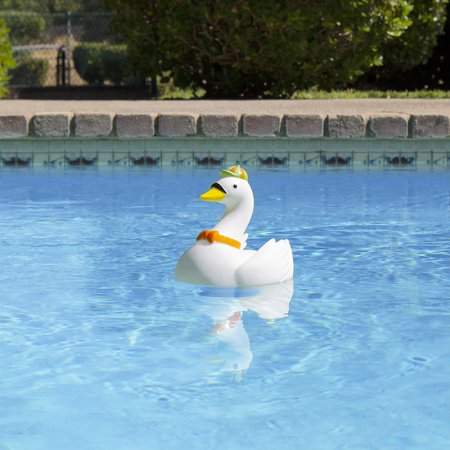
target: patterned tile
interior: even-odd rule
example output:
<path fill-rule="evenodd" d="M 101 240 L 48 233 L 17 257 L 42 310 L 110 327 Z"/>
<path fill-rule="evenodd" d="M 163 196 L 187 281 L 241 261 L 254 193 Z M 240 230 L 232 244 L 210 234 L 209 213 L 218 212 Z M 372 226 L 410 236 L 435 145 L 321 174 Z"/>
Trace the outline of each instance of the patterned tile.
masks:
<path fill-rule="evenodd" d="M 139 157 L 138 157 L 134 155 L 130 155 L 130 164 L 134 166 L 156 166 L 160 164 L 161 158 L 160 154 L 145 154 Z"/>
<path fill-rule="evenodd" d="M 176 159 L 171 163 L 174 165 L 187 166 L 191 166 L 195 165 L 195 161 L 194 156 L 192 152 L 188 153 L 182 152 L 178 152 L 176 155 Z"/>
<path fill-rule="evenodd" d="M 447 153 L 443 153 L 433 152 L 432 154 L 432 158 L 430 162 L 433 166 L 446 167 L 448 164 L 449 154 Z"/>
<path fill-rule="evenodd" d="M 117 151 L 119 152 L 115 152 L 110 155 L 102 154 L 101 159 L 102 157 L 102 161 L 106 155 L 111 157 L 112 158 L 108 160 L 108 165 L 115 166 L 128 166 L 130 163 L 130 157 L 128 152 L 123 152 Z"/>
<path fill-rule="evenodd" d="M 258 156 L 257 154 L 251 154 L 243 153 L 242 156 L 242 164 L 243 166 L 256 167 L 259 165 L 259 161 Z"/>
<path fill-rule="evenodd" d="M 416 158 L 414 154 L 389 154 L 385 155 L 385 162 L 386 166 L 411 166 L 415 165 Z"/>
<path fill-rule="evenodd" d="M 378 139 L 343 140 L 327 139 L 227 139 L 167 139 L 155 137 L 151 139 L 91 140 L 69 139 L 54 140 L 46 139 L 5 139 L 0 142 L 0 165 L 14 167 L 33 165 L 58 166 L 122 165 L 149 166 L 181 165 L 186 166 L 224 167 L 239 164 L 250 167 L 264 166 L 326 167 L 354 166 L 359 167 L 400 167 L 429 166 L 449 167 L 450 140 L 442 139 Z"/>
<path fill-rule="evenodd" d="M 289 159 L 287 154 L 275 154 L 277 155 L 271 154 L 259 154 L 258 157 L 258 161 L 259 165 L 264 166 L 283 166 L 288 164 Z"/>
<path fill-rule="evenodd" d="M 224 165 L 225 158 L 223 154 L 196 154 L 194 157 L 195 164 L 199 166 L 220 166 Z"/>
<path fill-rule="evenodd" d="M 313 153 L 307 152 L 306 154 L 305 152 L 304 165 L 306 167 L 319 167 L 321 163 L 321 156 L 320 152 L 317 152 Z"/>
<path fill-rule="evenodd" d="M 321 159 L 322 165 L 327 166 L 333 167 L 346 166 L 351 166 L 352 160 L 352 159 L 351 155 L 347 154 L 322 154 Z"/>
<path fill-rule="evenodd" d="M 48 156 L 47 161 L 44 161 L 44 166 L 51 167 L 64 167 L 65 165 L 65 156 L 64 152 L 50 152 Z"/>
<path fill-rule="evenodd" d="M 385 154 L 383 153 L 378 153 L 370 152 L 368 155 L 367 164 L 368 166 L 383 167 L 385 164 Z"/>
<path fill-rule="evenodd" d="M 65 160 L 67 166 L 93 166 L 97 164 L 97 156 L 81 155 L 76 156 L 66 155 Z"/>
<path fill-rule="evenodd" d="M 7 167 L 26 167 L 32 165 L 32 155 L 23 155 L 17 156 L 19 155 L 15 154 L 2 153 L 0 159 L 2 166 Z"/>

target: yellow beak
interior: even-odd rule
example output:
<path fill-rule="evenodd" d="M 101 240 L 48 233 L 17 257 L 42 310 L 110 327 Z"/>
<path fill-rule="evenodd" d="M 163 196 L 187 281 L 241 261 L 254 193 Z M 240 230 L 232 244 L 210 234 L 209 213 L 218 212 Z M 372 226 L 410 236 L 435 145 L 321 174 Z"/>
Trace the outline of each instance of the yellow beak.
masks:
<path fill-rule="evenodd" d="M 214 187 L 213 187 L 201 195 L 200 198 L 202 200 L 212 202 L 217 202 L 225 198 L 226 194 L 218 189 Z"/>

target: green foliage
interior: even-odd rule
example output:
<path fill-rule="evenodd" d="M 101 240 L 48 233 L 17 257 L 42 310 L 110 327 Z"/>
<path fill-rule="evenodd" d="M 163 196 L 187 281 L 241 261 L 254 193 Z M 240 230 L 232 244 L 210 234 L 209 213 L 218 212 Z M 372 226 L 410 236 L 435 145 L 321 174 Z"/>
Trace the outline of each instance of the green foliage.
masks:
<path fill-rule="evenodd" d="M 127 42 L 131 58 L 136 66 L 148 75 L 170 70 L 177 85 L 181 87 L 203 87 L 209 97 L 289 96 L 296 90 L 314 86 L 326 89 L 347 86 L 370 68 L 381 64 L 391 45 L 401 39 L 409 29 L 426 19 L 415 8 L 419 0 L 226 0 L 217 1 L 179 0 L 106 0 L 107 6 L 117 11 L 116 26 Z M 445 0 L 426 0 L 434 6 Z"/>
<path fill-rule="evenodd" d="M 11 78 L 9 84 L 12 86 L 29 86 L 36 87 L 43 86 L 46 82 L 49 70 L 49 63 L 47 59 L 33 58 L 29 53 L 20 53 L 16 55 L 17 66 L 10 72 Z"/>
<path fill-rule="evenodd" d="M 0 11 L 5 10 L 10 10 L 25 11 L 41 13 L 59 13 L 68 11 L 75 13 L 89 11 L 98 11 L 102 10 L 102 0 L 0 0 Z"/>
<path fill-rule="evenodd" d="M 450 98 L 450 92 L 441 90 L 428 90 L 406 91 L 398 91 L 388 90 L 384 91 L 374 90 L 366 90 L 362 91 L 358 90 L 348 89 L 346 90 L 342 90 L 322 91 L 318 90 L 298 91 L 291 97 L 294 99 L 361 99 L 380 98 L 415 99 L 446 99 Z"/>
<path fill-rule="evenodd" d="M 115 45 L 100 43 L 85 43 L 76 46 L 73 52 L 74 65 L 81 78 L 90 84 L 102 85 L 108 81 L 115 85 L 126 84 L 133 80 L 130 74 L 130 70 L 127 61 L 127 53 L 125 45 Z"/>
<path fill-rule="evenodd" d="M 30 12 L 6 11 L 2 11 L 1 16 L 5 21 L 10 31 L 9 33 L 11 41 L 13 45 L 24 45 L 39 41 L 45 32 L 46 24 L 45 18 L 36 13 Z"/>
<path fill-rule="evenodd" d="M 377 85 L 390 84 L 396 84 L 395 80 L 400 80 L 402 77 L 402 73 L 409 71 L 415 67 L 426 63 L 431 56 L 437 41 L 438 36 L 442 33 L 446 20 L 446 6 L 449 0 L 410 0 L 413 8 L 410 14 L 411 24 L 404 33 L 395 39 L 390 39 L 382 46 L 381 51 L 383 58 L 383 62 L 382 66 L 376 68 L 369 73 L 367 78 L 372 78 Z"/>
<path fill-rule="evenodd" d="M 12 50 L 10 41 L 8 35 L 8 30 L 6 26 L 4 21 L 0 18 L 0 98 L 4 96 L 7 91 L 4 87 L 8 81 L 9 77 L 8 72 L 15 66 L 15 62 L 12 56 Z"/>

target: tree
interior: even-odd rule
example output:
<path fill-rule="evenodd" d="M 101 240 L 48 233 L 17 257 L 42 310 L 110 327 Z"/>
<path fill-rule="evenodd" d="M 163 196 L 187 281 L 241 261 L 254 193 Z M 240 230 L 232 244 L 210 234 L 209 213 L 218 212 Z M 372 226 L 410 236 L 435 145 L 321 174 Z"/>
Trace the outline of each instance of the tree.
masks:
<path fill-rule="evenodd" d="M 140 71 L 149 75 L 170 70 L 179 87 L 203 87 L 210 97 L 290 96 L 297 89 L 316 87 L 327 89 L 343 87 L 349 85 L 370 68 L 382 65 L 389 52 L 398 43 L 397 56 L 408 44 L 408 54 L 413 55 L 415 51 L 427 55 L 435 37 L 421 40 L 416 38 L 418 33 L 430 30 L 436 35 L 442 24 L 441 18 L 432 26 L 428 15 L 440 10 L 445 0 L 207 0 L 105 0 L 106 5 L 117 12 L 115 25 L 127 43 L 131 59 Z M 419 11 L 418 4 L 430 4 L 426 17 Z M 416 31 L 408 36 L 409 29 Z"/>
<path fill-rule="evenodd" d="M 15 62 L 12 56 L 12 51 L 11 44 L 8 37 L 8 30 L 3 20 L 0 18 L 0 97 L 4 97 L 6 90 L 4 87 L 9 80 L 8 71 L 15 66 Z"/>
<path fill-rule="evenodd" d="M 102 0 L 0 0 L 0 11 L 4 10 L 30 11 L 38 13 L 61 13 L 67 11 L 69 11 L 73 13 L 91 11 L 98 11 L 102 10 Z"/>
<path fill-rule="evenodd" d="M 438 39 L 442 34 L 447 17 L 448 0 L 413 0 L 411 3 L 413 7 L 410 14 L 411 24 L 398 38 L 387 41 L 381 49 L 383 60 L 381 65 L 369 71 L 358 83 L 365 85 L 374 85 L 378 87 L 389 89 L 422 89 L 433 85 L 434 89 L 440 86 L 433 83 L 429 71 L 436 71 L 435 63 L 439 61 L 441 55 L 446 57 L 448 44 L 444 45 L 437 56 L 435 51 Z M 430 59 L 435 60 L 431 67 L 427 63 Z M 442 44 L 442 38 L 439 43 Z"/>

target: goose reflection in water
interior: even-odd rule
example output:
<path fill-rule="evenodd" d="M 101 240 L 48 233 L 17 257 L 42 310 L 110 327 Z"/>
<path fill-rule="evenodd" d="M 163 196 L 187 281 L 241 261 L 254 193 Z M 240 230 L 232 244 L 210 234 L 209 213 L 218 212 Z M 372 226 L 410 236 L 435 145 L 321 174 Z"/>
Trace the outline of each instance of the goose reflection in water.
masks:
<path fill-rule="evenodd" d="M 211 334 L 226 345 L 228 351 L 224 352 L 222 371 L 233 371 L 238 375 L 242 375 L 250 367 L 253 357 L 250 338 L 244 326 L 243 315 L 246 311 L 253 311 L 262 319 L 270 321 L 287 317 L 294 290 L 292 279 L 283 283 L 261 286 L 254 288 L 219 288 L 207 287 L 198 293 L 206 299 L 203 305 L 203 312 L 210 316 L 213 322 Z"/>

